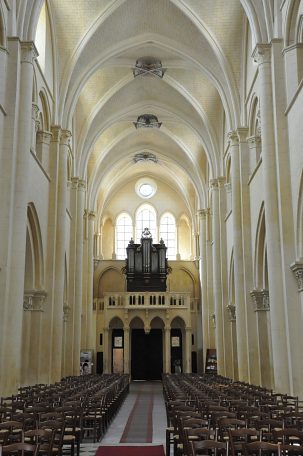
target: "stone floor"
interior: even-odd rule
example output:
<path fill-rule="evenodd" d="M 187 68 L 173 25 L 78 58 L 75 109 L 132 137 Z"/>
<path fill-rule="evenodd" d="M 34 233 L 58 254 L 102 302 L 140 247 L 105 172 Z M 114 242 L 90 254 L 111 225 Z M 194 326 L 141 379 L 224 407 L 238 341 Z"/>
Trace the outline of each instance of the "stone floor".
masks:
<path fill-rule="evenodd" d="M 81 446 L 81 456 L 93 456 L 99 446 L 106 445 L 127 445 L 127 443 L 120 444 L 120 440 L 129 417 L 140 389 L 145 389 L 147 382 L 132 382 L 130 385 L 130 391 L 119 411 L 107 430 L 100 442 L 94 443 L 83 443 Z M 148 443 L 147 445 L 156 445 L 163 444 L 165 449 L 166 414 L 164 400 L 162 393 L 162 383 L 160 382 L 153 382 L 153 411 L 152 418 L 153 434 L 152 443 Z M 131 443 L 128 445 L 136 445 L 135 443 Z M 137 445 L 144 445 L 143 443 L 138 443 Z"/>

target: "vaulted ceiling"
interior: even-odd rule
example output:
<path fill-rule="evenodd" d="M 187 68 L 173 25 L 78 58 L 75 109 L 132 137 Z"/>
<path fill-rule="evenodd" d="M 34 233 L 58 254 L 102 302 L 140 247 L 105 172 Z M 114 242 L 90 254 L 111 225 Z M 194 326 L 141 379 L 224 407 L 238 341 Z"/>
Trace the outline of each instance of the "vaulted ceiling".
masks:
<path fill-rule="evenodd" d="M 104 207 L 113 191 L 123 183 L 144 175 L 155 177 L 173 187 L 188 204 L 190 212 L 194 212 L 194 206 L 203 208 L 209 179 L 221 175 L 223 163 L 223 149 L 222 138 L 225 131 L 239 125 L 241 60 L 246 16 L 240 0 L 150 0 L 50 0 L 49 12 L 55 34 L 59 96 L 58 121 L 74 132 L 75 174 L 89 178 L 89 197 L 95 206 Z M 148 56 L 159 59 L 166 70 L 163 78 L 151 75 L 134 77 L 132 70 L 137 59 Z M 133 124 L 138 116 L 147 113 L 156 115 L 162 124 L 160 129 L 136 129 Z M 158 163 L 143 162 L 134 163 L 133 156 L 143 151 L 157 155 Z"/>

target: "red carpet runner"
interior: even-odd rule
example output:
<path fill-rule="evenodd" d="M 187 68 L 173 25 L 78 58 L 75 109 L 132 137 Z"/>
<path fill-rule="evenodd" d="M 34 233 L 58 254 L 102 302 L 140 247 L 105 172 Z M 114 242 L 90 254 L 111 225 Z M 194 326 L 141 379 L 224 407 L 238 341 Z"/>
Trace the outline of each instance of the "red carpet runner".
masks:
<path fill-rule="evenodd" d="M 163 445 L 156 445 L 154 446 L 105 446 L 99 447 L 97 451 L 96 456 L 165 456 Z"/>
<path fill-rule="evenodd" d="M 153 405 L 153 386 L 149 384 L 142 388 L 142 383 L 132 410 L 130 414 L 121 438 L 120 443 L 151 443 L 153 436 L 153 425 L 152 421 Z"/>

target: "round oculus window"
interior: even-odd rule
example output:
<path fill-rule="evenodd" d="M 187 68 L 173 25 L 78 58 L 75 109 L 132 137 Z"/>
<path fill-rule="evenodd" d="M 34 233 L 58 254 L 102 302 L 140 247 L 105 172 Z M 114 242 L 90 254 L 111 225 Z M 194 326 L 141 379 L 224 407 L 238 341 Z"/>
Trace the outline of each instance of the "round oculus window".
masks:
<path fill-rule="evenodd" d="M 151 179 L 148 178 L 143 179 L 145 178 L 139 180 L 136 184 L 135 188 L 138 195 L 142 198 L 146 199 L 150 198 L 156 193 L 157 187 L 156 183 Z"/>

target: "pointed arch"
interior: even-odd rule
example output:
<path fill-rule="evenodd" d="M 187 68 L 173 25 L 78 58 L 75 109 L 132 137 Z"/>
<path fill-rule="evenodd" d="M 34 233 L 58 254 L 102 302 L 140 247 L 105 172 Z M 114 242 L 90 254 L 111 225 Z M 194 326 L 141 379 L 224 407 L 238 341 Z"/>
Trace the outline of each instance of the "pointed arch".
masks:
<path fill-rule="evenodd" d="M 28 236 L 27 238 L 30 243 L 29 248 L 30 253 L 31 251 L 32 265 L 32 289 L 38 290 L 42 290 L 44 287 L 44 269 L 43 250 L 41 232 L 40 225 L 37 213 L 34 204 L 30 203 L 28 206 L 27 215 L 27 230 Z"/>
<path fill-rule="evenodd" d="M 256 233 L 255 248 L 254 280 L 256 289 L 268 289 L 268 275 L 267 260 L 266 237 L 265 212 L 264 204 L 263 202 L 260 209 L 257 227 Z"/>
<path fill-rule="evenodd" d="M 2 6 L 0 3 L 0 47 L 5 48 L 6 48 L 6 29 L 5 25 L 4 16 L 2 8 Z"/>
<path fill-rule="evenodd" d="M 298 199 L 297 212 L 296 231 L 296 254 L 298 259 L 299 259 L 303 258 L 303 171 L 301 174 L 300 186 L 299 188 Z"/>

